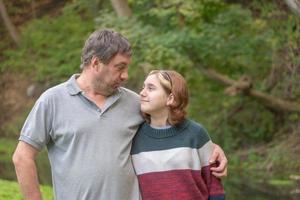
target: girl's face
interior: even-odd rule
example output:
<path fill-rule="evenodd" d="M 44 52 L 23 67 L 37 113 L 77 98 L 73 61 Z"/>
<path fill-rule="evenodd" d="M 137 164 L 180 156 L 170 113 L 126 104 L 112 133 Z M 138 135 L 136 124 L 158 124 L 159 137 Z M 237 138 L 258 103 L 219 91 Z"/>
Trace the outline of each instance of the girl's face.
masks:
<path fill-rule="evenodd" d="M 169 96 L 165 91 L 159 81 L 157 74 L 153 74 L 148 76 L 144 82 L 144 84 L 143 88 L 140 93 L 140 95 L 141 111 L 150 115 L 155 115 L 159 114 L 168 113 L 168 109 L 167 104 L 169 100 Z"/>

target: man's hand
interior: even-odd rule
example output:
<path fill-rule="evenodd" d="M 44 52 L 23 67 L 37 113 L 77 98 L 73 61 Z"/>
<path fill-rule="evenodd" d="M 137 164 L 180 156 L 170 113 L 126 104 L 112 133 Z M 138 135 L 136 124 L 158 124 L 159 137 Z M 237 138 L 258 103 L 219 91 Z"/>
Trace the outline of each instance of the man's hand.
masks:
<path fill-rule="evenodd" d="M 214 148 L 213 153 L 210 160 L 211 165 L 213 163 L 218 163 L 218 166 L 216 167 L 211 167 L 212 174 L 217 177 L 219 178 L 226 177 L 227 175 L 227 167 L 228 161 L 226 157 L 224 152 L 220 146 L 216 144 L 214 144 Z"/>

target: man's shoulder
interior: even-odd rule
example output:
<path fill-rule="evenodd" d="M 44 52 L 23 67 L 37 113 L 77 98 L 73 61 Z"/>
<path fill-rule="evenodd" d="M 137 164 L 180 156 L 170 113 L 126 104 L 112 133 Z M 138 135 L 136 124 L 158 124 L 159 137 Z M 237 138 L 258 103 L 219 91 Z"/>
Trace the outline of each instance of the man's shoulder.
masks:
<path fill-rule="evenodd" d="M 124 87 L 120 87 L 121 94 L 122 92 L 123 94 L 138 100 L 139 99 L 139 95 L 135 92 L 129 89 Z"/>
<path fill-rule="evenodd" d="M 41 95 L 39 99 L 39 100 L 46 101 L 53 99 L 56 99 L 57 97 L 62 98 L 64 93 L 67 91 L 66 84 L 66 82 L 62 82 L 64 83 L 61 83 L 57 85 L 51 87 L 45 90 Z"/>
<path fill-rule="evenodd" d="M 122 107 L 123 111 L 126 111 L 130 113 L 136 113 L 140 118 L 140 108 L 139 95 L 138 95 L 133 91 L 129 89 L 125 88 L 121 87 L 123 88 L 120 88 L 121 95 L 119 103 Z"/>

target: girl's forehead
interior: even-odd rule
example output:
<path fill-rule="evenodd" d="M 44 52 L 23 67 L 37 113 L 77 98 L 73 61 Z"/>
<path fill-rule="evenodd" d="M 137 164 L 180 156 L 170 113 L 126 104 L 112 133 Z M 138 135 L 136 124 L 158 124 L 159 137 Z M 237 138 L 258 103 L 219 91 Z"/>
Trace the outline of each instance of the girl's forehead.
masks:
<path fill-rule="evenodd" d="M 159 80 L 156 75 L 152 74 L 154 75 L 151 75 L 147 76 L 146 81 L 145 79 L 145 83 L 149 82 L 154 83 L 159 83 Z"/>

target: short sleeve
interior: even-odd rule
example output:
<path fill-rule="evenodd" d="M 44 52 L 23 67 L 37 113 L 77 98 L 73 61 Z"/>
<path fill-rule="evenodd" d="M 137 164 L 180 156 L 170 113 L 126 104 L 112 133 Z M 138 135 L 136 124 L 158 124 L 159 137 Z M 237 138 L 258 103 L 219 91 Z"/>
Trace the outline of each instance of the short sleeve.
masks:
<path fill-rule="evenodd" d="M 19 140 L 25 142 L 29 144 L 38 150 L 41 150 L 48 142 L 50 138 L 51 122 L 51 115 L 49 103 L 43 98 L 41 98 L 37 100 L 37 101 L 28 116 L 23 126 Z"/>

